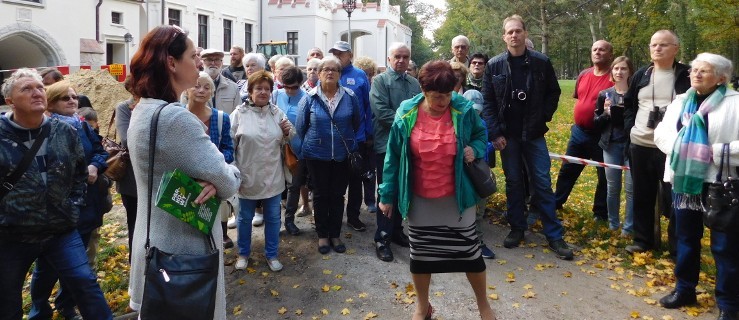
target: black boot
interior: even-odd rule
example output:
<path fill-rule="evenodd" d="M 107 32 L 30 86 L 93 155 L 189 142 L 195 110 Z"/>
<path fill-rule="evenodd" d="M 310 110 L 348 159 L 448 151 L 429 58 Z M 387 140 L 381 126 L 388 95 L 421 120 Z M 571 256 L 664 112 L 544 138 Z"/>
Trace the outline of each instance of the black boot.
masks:
<path fill-rule="evenodd" d="M 227 234 L 227 222 L 221 222 L 223 233 L 223 245 L 224 249 L 226 249 L 234 247 L 234 244 Z"/>

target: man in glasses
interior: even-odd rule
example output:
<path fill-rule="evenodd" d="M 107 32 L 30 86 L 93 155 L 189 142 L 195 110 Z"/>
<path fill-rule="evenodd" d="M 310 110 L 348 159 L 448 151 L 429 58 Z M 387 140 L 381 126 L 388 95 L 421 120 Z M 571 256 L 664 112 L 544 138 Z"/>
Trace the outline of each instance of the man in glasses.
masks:
<path fill-rule="evenodd" d="M 227 78 L 222 76 L 221 72 L 223 65 L 224 52 L 212 48 L 201 51 L 201 57 L 205 70 L 214 82 L 216 88 L 215 93 L 211 101 L 211 106 L 228 114 L 231 114 L 234 109 L 241 103 L 237 84 Z"/>
<path fill-rule="evenodd" d="M 390 45 L 388 52 L 388 61 L 386 71 L 374 77 L 370 93 L 370 99 L 373 115 L 374 147 L 376 163 L 376 176 L 378 184 L 382 183 L 382 173 L 389 133 L 395 117 L 396 112 L 402 101 L 409 99 L 422 92 L 418 80 L 406 73 L 411 57 L 411 50 L 405 43 L 397 42 Z M 394 259 L 390 246 L 391 241 L 403 247 L 409 247 L 408 237 L 403 233 L 401 214 L 394 214 L 388 219 L 379 209 L 376 213 L 377 228 L 374 238 L 377 258 L 388 263 Z"/>
<path fill-rule="evenodd" d="M 451 47 L 451 51 L 454 57 L 448 61 L 451 62 L 456 62 L 463 63 L 466 67 L 470 68 L 470 61 L 468 57 L 470 46 L 470 41 L 466 36 L 462 35 L 458 35 L 452 39 Z"/>
<path fill-rule="evenodd" d="M 679 50 L 679 39 L 671 30 L 659 30 L 651 38 L 649 49 L 652 63 L 637 70 L 633 75 L 629 89 L 624 96 L 624 129 L 631 140 L 628 151 L 632 176 L 634 197 L 633 206 L 633 244 L 626 247 L 627 252 L 634 253 L 658 249 L 660 245 L 660 232 L 654 232 L 660 230 L 659 211 L 670 218 L 668 229 L 668 239 L 671 255 L 676 252 L 674 217 L 672 217 L 671 188 L 670 184 L 662 181 L 664 170 L 666 155 L 659 150 L 654 142 L 654 129 L 659 122 L 667 107 L 678 94 L 682 94 L 690 88 L 689 67 L 674 60 Z M 658 199 L 662 210 L 655 211 L 655 204 Z"/>
<path fill-rule="evenodd" d="M 466 84 L 465 91 L 469 90 L 473 90 L 482 91 L 482 82 L 485 69 L 485 65 L 489 59 L 487 55 L 483 53 L 475 53 L 470 57 L 469 72 L 467 78 Z"/>
<path fill-rule="evenodd" d="M 370 84 L 365 72 L 352 64 L 353 54 L 350 44 L 344 41 L 339 41 L 328 51 L 340 60 L 342 69 L 339 82 L 343 87 L 351 89 L 358 98 L 361 112 L 361 121 L 359 129 L 355 137 L 358 143 L 360 153 L 364 159 L 368 159 L 367 154 L 367 149 L 371 147 L 373 134 L 372 129 L 372 117 L 369 98 Z M 374 174 L 368 173 L 358 175 L 352 174 L 349 179 L 347 204 L 345 209 L 347 217 L 347 224 L 356 231 L 366 231 L 366 225 L 359 219 L 360 209 L 363 199 L 363 192 L 362 183 L 368 184 L 371 183 L 374 187 Z M 371 172 L 369 164 L 365 161 L 366 170 L 363 172 Z"/>

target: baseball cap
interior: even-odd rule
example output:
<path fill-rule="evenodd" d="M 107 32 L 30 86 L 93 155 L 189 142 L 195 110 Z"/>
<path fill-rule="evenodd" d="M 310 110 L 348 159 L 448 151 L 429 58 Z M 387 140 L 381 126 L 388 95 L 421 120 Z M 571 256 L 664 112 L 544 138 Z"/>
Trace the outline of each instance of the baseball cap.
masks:
<path fill-rule="evenodd" d="M 476 111 L 481 112 L 483 108 L 484 99 L 483 98 L 482 94 L 477 90 L 468 90 L 464 92 L 463 97 L 472 102 L 473 103 L 473 107 Z"/>
<path fill-rule="evenodd" d="M 225 56 L 224 55 L 224 52 L 220 50 L 212 48 L 207 48 L 209 49 L 205 49 L 201 52 L 200 56 L 203 57 L 210 55 L 218 55 L 221 57 Z"/>
<path fill-rule="evenodd" d="M 352 51 L 348 42 L 344 41 L 337 41 L 334 45 L 329 51 L 329 53 L 333 53 L 334 51 L 347 52 L 347 51 L 350 52 Z"/>

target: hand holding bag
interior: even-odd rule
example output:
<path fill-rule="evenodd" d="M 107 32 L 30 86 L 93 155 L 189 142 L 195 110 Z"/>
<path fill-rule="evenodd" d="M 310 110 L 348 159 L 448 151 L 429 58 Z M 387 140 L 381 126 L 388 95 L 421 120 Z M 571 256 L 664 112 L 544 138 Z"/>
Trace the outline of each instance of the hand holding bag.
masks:
<path fill-rule="evenodd" d="M 477 158 L 471 162 L 464 164 L 464 170 L 472 184 L 479 197 L 486 198 L 497 191 L 497 186 L 495 177 L 490 168 L 483 158 Z"/>
<path fill-rule="evenodd" d="M 704 223 L 709 229 L 720 232 L 734 234 L 739 234 L 739 179 L 731 176 L 731 171 L 729 167 L 729 144 L 724 144 L 722 150 L 720 167 L 714 182 L 709 185 L 706 199 L 706 203 L 703 214 L 703 219 Z M 725 164 L 727 171 L 727 176 L 726 180 L 722 180 L 722 174 Z"/>
<path fill-rule="evenodd" d="M 183 319 L 202 320 L 213 319 L 214 314 L 218 275 L 220 264 L 220 253 L 216 247 L 212 234 L 203 237 L 208 243 L 208 252 L 202 255 L 188 254 L 174 254 L 165 252 L 150 244 L 151 208 L 153 189 L 153 180 L 154 158 L 158 117 L 165 104 L 158 107 L 152 117 L 150 133 L 149 166 L 148 187 L 150 196 L 147 202 L 147 234 L 145 247 L 147 250 L 144 291 L 140 314 L 140 319 L 145 320 L 174 319 Z"/>
<path fill-rule="evenodd" d="M 130 162 L 128 150 L 120 144 L 115 141 L 116 131 L 114 128 L 113 139 L 109 138 L 110 134 L 110 130 L 114 123 L 115 115 L 115 109 L 109 123 L 107 135 L 102 139 L 102 144 L 106 152 L 108 152 L 109 156 L 106 162 L 108 167 L 103 174 L 110 178 L 111 180 L 118 181 L 122 180 L 126 173 L 126 170 Z"/>

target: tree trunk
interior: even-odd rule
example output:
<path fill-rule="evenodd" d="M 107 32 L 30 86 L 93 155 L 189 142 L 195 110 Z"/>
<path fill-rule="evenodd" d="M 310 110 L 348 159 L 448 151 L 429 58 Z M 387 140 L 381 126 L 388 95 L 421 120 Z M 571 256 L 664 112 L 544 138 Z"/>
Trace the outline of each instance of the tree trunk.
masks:
<path fill-rule="evenodd" d="M 540 10 L 541 28 L 542 32 L 541 39 L 542 43 L 541 52 L 546 56 L 548 52 L 548 20 L 546 14 L 546 0 L 540 0 Z"/>

